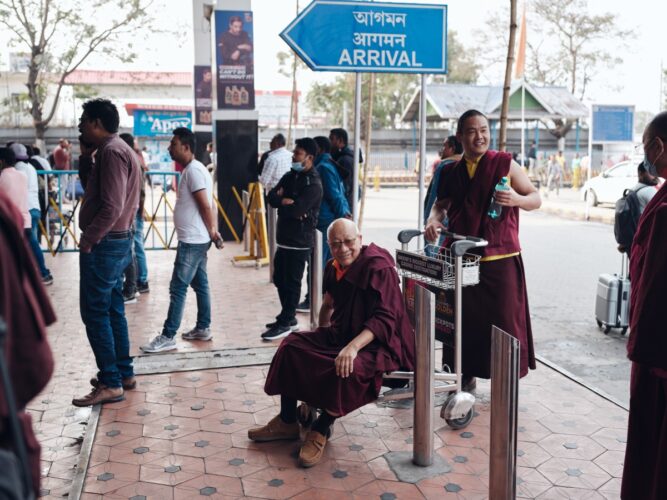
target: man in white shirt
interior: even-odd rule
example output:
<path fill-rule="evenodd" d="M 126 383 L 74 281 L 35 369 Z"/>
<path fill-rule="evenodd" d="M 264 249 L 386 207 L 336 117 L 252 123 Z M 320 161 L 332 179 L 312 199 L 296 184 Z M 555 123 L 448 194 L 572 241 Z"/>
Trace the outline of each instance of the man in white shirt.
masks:
<path fill-rule="evenodd" d="M 28 207 L 31 218 L 31 234 L 29 241 L 34 256 L 39 268 L 43 283 L 48 286 L 53 283 L 53 278 L 48 268 L 46 267 L 43 253 L 39 245 L 39 224 L 41 217 L 41 210 L 39 200 L 39 186 L 37 173 L 34 167 L 29 163 L 29 159 L 25 145 L 15 142 L 10 145 L 10 149 L 13 151 L 17 161 L 15 166 L 16 170 L 22 172 L 26 175 L 28 182 Z"/>
<path fill-rule="evenodd" d="M 222 248 L 222 238 L 216 228 L 216 218 L 213 213 L 212 187 L 212 179 L 205 166 L 194 158 L 195 144 L 195 134 L 187 128 L 180 127 L 174 130 L 169 149 L 170 156 L 175 161 L 185 166 L 178 187 L 178 196 L 174 211 L 174 222 L 178 239 L 177 253 L 170 285 L 170 303 L 167 317 L 161 333 L 146 345 L 141 346 L 141 350 L 146 353 L 154 353 L 177 349 L 174 339 L 182 319 L 188 285 L 192 287 L 197 297 L 197 323 L 193 329 L 181 335 L 184 340 L 211 340 L 210 324 L 211 320 L 209 287 L 207 275 L 207 252 L 213 241 L 218 248 Z"/>
<path fill-rule="evenodd" d="M 270 143 L 270 152 L 259 177 L 259 180 L 264 187 L 267 194 L 272 189 L 276 186 L 285 173 L 291 169 L 292 161 L 292 154 L 286 148 L 286 141 L 284 136 L 279 133 L 274 136 Z"/>

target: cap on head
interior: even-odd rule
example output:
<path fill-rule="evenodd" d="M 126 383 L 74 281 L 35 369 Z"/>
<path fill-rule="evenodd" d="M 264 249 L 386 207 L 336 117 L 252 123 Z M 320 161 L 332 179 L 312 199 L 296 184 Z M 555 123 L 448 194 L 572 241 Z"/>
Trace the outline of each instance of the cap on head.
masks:
<path fill-rule="evenodd" d="M 22 161 L 27 160 L 29 159 L 27 153 L 26 147 L 22 144 L 18 143 L 15 142 L 10 145 L 10 148 L 13 152 L 15 156 L 16 160 Z"/>

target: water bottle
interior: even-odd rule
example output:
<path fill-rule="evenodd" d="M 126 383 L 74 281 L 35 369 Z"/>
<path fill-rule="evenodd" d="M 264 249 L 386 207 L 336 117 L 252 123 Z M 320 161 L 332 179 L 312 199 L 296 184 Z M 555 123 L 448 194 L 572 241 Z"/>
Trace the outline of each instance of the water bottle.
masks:
<path fill-rule="evenodd" d="M 502 212 L 502 206 L 497 203 L 495 197 L 495 192 L 493 196 L 492 196 L 490 205 L 487 214 L 491 219 L 495 219 L 499 218 Z M 496 185 L 495 190 L 496 191 L 507 191 L 511 188 L 508 185 L 508 179 L 506 176 L 501 178 L 499 183 Z"/>

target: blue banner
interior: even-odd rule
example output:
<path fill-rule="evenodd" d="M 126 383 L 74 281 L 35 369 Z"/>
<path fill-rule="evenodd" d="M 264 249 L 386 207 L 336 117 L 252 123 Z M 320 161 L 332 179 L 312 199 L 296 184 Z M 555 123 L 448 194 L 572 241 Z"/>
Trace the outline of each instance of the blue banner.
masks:
<path fill-rule="evenodd" d="M 613 106 L 593 105 L 592 110 L 593 125 L 592 136 L 593 142 L 603 143 L 612 142 L 633 142 L 634 136 L 634 106 Z"/>
<path fill-rule="evenodd" d="M 447 73 L 447 5 L 424 5 L 372 2 L 356 2 L 340 0 L 314 0 L 280 35 L 285 41 L 312 70 L 323 71 L 414 73 Z"/>
<path fill-rule="evenodd" d="M 174 129 L 180 127 L 192 128 L 192 113 L 189 111 L 148 110 L 142 110 L 138 109 L 133 112 L 134 121 L 133 132 L 136 137 L 170 137 Z"/>

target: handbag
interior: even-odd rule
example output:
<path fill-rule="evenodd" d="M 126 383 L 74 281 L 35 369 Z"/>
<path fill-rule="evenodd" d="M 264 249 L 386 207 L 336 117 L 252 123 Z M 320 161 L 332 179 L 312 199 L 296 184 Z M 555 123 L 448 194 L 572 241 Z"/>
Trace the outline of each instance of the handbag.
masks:
<path fill-rule="evenodd" d="M 0 448 L 0 496 L 0 500 L 34 500 L 34 493 L 23 433 L 19 422 L 13 390 L 10 382 L 8 369 L 5 362 L 4 350 L 7 327 L 4 319 L 0 316 L 0 377 L 8 411 L 8 417 L 5 421 L 9 428 L 5 431 L 11 437 L 10 441 L 15 449 Z"/>

